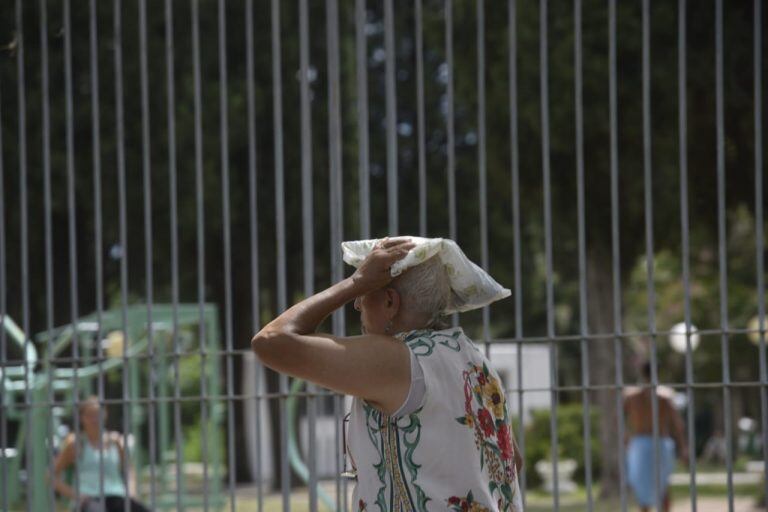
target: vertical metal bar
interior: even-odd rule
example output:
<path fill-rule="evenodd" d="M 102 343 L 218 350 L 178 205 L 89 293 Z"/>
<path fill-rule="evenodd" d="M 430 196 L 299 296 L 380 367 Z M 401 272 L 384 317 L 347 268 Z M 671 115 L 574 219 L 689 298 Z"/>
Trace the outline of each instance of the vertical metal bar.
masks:
<path fill-rule="evenodd" d="M 359 206 L 360 238 L 365 239 L 370 238 L 370 222 L 369 157 L 368 105 L 367 62 L 367 42 L 365 30 L 366 22 L 366 0 L 356 0 L 355 9 L 356 57 L 357 108 L 358 142 L 359 190 Z"/>
<path fill-rule="evenodd" d="M 280 29 L 280 2 L 272 0 L 271 13 L 272 35 L 271 39 L 272 49 L 273 106 L 273 127 L 275 131 L 275 140 L 274 144 L 276 181 L 275 188 L 276 202 L 277 256 L 278 278 L 277 296 L 278 308 L 281 312 L 287 307 L 285 275 L 285 215 L 283 202 L 284 194 L 283 132 L 282 115 L 282 83 Z"/>
<path fill-rule="evenodd" d="M 138 450 L 131 456 L 130 439 L 134 435 L 133 400 L 134 386 L 132 382 L 135 362 L 131 360 L 129 353 L 130 339 L 133 333 L 129 330 L 128 317 L 128 296 L 129 292 L 128 269 L 128 241 L 127 192 L 125 158 L 124 104 L 122 45 L 122 5 L 117 1 L 114 9 L 115 27 L 115 57 L 116 119 L 118 181 L 119 222 L 121 255 L 121 282 L 120 286 L 121 300 L 121 322 L 124 339 L 122 355 L 123 362 L 122 391 L 124 434 L 126 441 L 124 446 L 123 469 L 124 474 L 129 474 L 131 460 L 138 461 Z M 129 504 L 125 501 L 124 510 L 128 512 Z"/>
<path fill-rule="evenodd" d="M 174 391 L 173 405 L 174 421 L 174 440 L 176 456 L 175 472 L 176 482 L 176 508 L 183 511 L 182 497 L 184 493 L 184 481 L 182 476 L 183 458 L 183 438 L 181 421 L 180 359 L 182 352 L 179 342 L 179 321 L 178 314 L 179 294 L 178 243 L 178 212 L 177 167 L 175 111 L 175 91 L 173 27 L 173 5 L 172 0 L 165 0 L 165 36 L 166 70 L 167 124 L 170 217 L 171 300 L 173 359 Z"/>
<path fill-rule="evenodd" d="M 284 311 L 287 307 L 285 229 L 283 140 L 282 103 L 281 45 L 280 40 L 280 3 L 276 0 L 271 0 L 271 25 L 272 29 L 271 38 L 272 62 L 273 94 L 273 127 L 275 135 L 274 140 L 276 239 L 277 291 L 277 302 L 278 312 Z M 287 421 L 285 398 L 288 392 L 288 378 L 281 373 L 279 377 L 280 396 L 279 400 L 281 435 L 281 442 L 280 451 L 283 510 L 290 511 L 290 470 L 288 458 Z"/>
<path fill-rule="evenodd" d="M 307 0 L 299 0 L 299 8 L 300 64 L 300 93 L 301 137 L 302 203 L 304 266 L 304 293 L 307 297 L 314 293 L 314 240 L 312 227 L 313 223 L 313 194 L 312 189 L 313 167 L 311 111 L 309 76 L 309 44 L 310 36 L 308 6 Z"/>
<path fill-rule="evenodd" d="M 345 440 L 341 431 L 338 426 L 344 415 L 343 411 L 344 403 L 343 396 L 334 394 L 332 398 L 333 399 L 334 427 L 334 453 L 339 454 L 341 451 L 343 454 L 342 444 Z M 336 464 L 334 469 L 335 475 L 336 511 L 348 512 L 346 506 L 342 499 L 342 495 L 345 491 L 346 487 L 346 483 L 342 481 L 340 473 L 343 466 L 343 461 L 339 462 L 341 457 L 337 456 L 335 459 Z"/>
<path fill-rule="evenodd" d="M 343 235 L 342 137 L 339 47 L 338 7 L 337 0 L 326 1 L 328 88 L 329 136 L 330 198 L 331 280 L 334 284 L 343 278 L 343 270 L 340 247 Z M 336 396 L 334 404 L 336 417 L 339 421 L 335 421 L 336 461 L 336 474 L 340 475 L 342 464 L 341 445 L 342 441 L 339 429 L 340 421 L 344 413 L 342 397 Z M 345 333 L 344 308 L 340 308 L 333 313 L 332 321 L 334 334 L 342 337 Z M 347 510 L 347 480 L 340 482 L 337 476 L 337 509 Z M 391 20 L 391 2 L 390 4 L 390 24 Z M 388 59 L 390 50 L 387 49 Z"/>
<path fill-rule="evenodd" d="M 453 39 L 453 17 L 452 0 L 445 0 L 445 37 L 446 59 L 446 106 L 445 110 L 447 138 L 447 177 L 449 221 L 449 235 L 452 240 L 457 240 L 456 176 L 455 131 L 454 106 L 454 85 L 453 80 L 454 72 Z M 458 314 L 454 313 L 452 317 L 452 323 L 454 327 L 458 326 Z"/>
<path fill-rule="evenodd" d="M 733 512 L 734 503 L 733 498 L 733 463 L 732 442 L 731 387 L 729 345 L 728 292 L 727 269 L 725 202 L 725 150 L 724 127 L 723 84 L 723 25 L 722 0 L 716 0 L 715 4 L 716 42 L 715 48 L 716 106 L 716 128 L 718 207 L 718 240 L 720 299 L 721 351 L 723 373 L 724 427 L 726 446 L 726 455 L 728 506 L 729 512 Z"/>
<path fill-rule="evenodd" d="M 50 360 L 54 319 L 53 290 L 53 265 L 52 260 L 53 254 L 51 209 L 51 173 L 49 75 L 48 44 L 47 1 L 41 0 L 39 4 L 40 12 L 41 97 L 42 131 L 42 141 L 44 204 L 45 267 L 45 279 L 46 327 L 48 335 L 48 341 L 46 349 L 46 361 L 45 365 L 49 384 L 47 396 L 49 403 L 55 401 L 53 381 L 53 368 Z M 53 406 L 47 415 L 49 471 L 53 474 L 54 469 L 53 436 Z M 54 506 L 56 497 L 54 488 L 50 485 L 49 496 L 49 506 Z"/>
<path fill-rule="evenodd" d="M 622 313 L 621 308 L 622 298 L 620 265 L 618 167 L 618 122 L 617 99 L 616 25 L 616 0 L 609 0 L 609 95 L 610 139 L 610 171 L 611 207 L 612 274 L 614 341 L 616 397 L 616 403 L 618 434 L 618 444 L 616 448 L 619 454 L 620 503 L 622 512 L 627 512 L 626 477 L 626 467 L 623 461 L 625 430 L 625 421 L 623 413 L 623 389 L 624 385 L 623 370 Z"/>
<path fill-rule="evenodd" d="M 245 31 L 246 37 L 246 84 L 247 106 L 248 140 L 249 211 L 250 258 L 251 280 L 251 314 L 253 325 L 253 333 L 258 332 L 260 327 L 259 314 L 260 308 L 259 304 L 258 239 L 257 192 L 257 171 L 255 103 L 253 5 L 253 0 L 246 0 L 246 9 Z M 260 387 L 263 374 L 263 366 L 257 360 L 256 365 L 256 447 L 256 472 L 255 477 L 257 484 L 257 511 L 262 512 L 264 507 L 262 473 L 261 433 L 261 393 Z"/>
<path fill-rule="evenodd" d="M 449 235 L 451 239 L 456 240 L 457 236 L 456 191 L 455 174 L 456 161 L 455 148 L 454 90 L 453 77 L 454 73 L 453 52 L 453 11 L 452 6 L 453 0 L 445 0 L 445 32 L 446 66 L 447 73 L 446 82 L 446 103 L 447 163 L 448 199 L 449 221 Z M 457 326 L 457 316 L 453 315 L 453 324 Z"/>
<path fill-rule="evenodd" d="M 519 418 L 517 435 L 518 445 L 523 460 L 525 460 L 525 438 L 524 405 L 522 342 L 523 334 L 521 256 L 519 181 L 518 124 L 517 109 L 518 105 L 517 96 L 517 33 L 516 0 L 508 0 L 509 28 L 509 56 L 510 140 L 511 154 L 513 238 L 514 244 L 513 255 L 515 336 L 517 347 L 517 370 L 518 412 Z M 524 465 L 518 476 L 522 496 L 523 509 L 526 503 L 526 469 Z"/>
<path fill-rule="evenodd" d="M 97 394 L 100 405 L 99 430 L 100 439 L 103 435 L 105 419 L 105 391 L 103 366 L 104 350 L 101 341 L 103 336 L 102 321 L 104 306 L 103 295 L 103 259 L 102 250 L 103 242 L 101 180 L 100 108 L 99 89 L 98 56 L 98 38 L 96 0 L 90 0 L 89 5 L 89 24 L 91 99 L 92 143 L 93 184 L 94 206 L 94 245 L 96 312 L 97 329 L 95 334 L 97 342 L 97 356 L 99 372 L 97 386 Z M 105 506 L 104 491 L 104 466 L 103 453 L 100 452 L 99 463 L 99 500 L 101 508 Z M 51 315 L 48 333 L 49 344 L 47 350 L 48 355 L 52 352 L 52 334 L 53 320 Z M 50 402 L 54 400 L 53 387 L 52 368 L 49 363 L 49 375 L 48 379 L 51 386 L 49 397 Z"/>
<path fill-rule="evenodd" d="M 128 249 L 127 226 L 127 212 L 125 154 L 124 106 L 122 46 L 122 5 L 121 0 L 113 0 L 114 48 L 115 53 L 114 62 L 115 88 L 116 136 L 116 147 L 118 186 L 119 230 L 120 248 L 120 286 L 121 308 L 121 326 L 124 339 L 122 353 L 122 376 L 123 434 L 125 438 L 123 464 L 123 473 L 128 474 L 130 466 L 130 458 L 131 446 L 128 441 L 131 434 L 131 424 L 130 420 L 132 409 L 129 376 L 129 365 L 128 348 L 129 344 L 128 321 Z"/>
<path fill-rule="evenodd" d="M 367 65 L 367 43 L 365 31 L 366 21 L 366 0 L 356 0 L 356 19 L 355 23 L 356 37 L 357 92 L 359 161 L 359 213 L 360 235 L 361 239 L 368 239 L 370 235 L 369 178 L 369 155 L 368 112 Z M 343 444 L 347 439 L 341 439 Z"/>
<path fill-rule="evenodd" d="M 338 7 L 337 0 L 330 0 L 326 3 L 327 11 L 329 98 L 329 149 L 330 171 L 331 223 L 331 278 L 334 283 L 343 278 L 343 271 L 341 253 L 339 249 L 343 234 L 343 209 L 342 180 L 341 111 L 338 24 Z M 343 309 L 334 313 L 334 332 L 339 335 L 343 335 L 344 324 L 343 319 Z"/>
<path fill-rule="evenodd" d="M 309 298 L 314 292 L 314 273 L 313 198 L 312 177 L 313 171 L 311 109 L 309 79 L 309 42 L 310 36 L 308 6 L 307 0 L 299 0 L 300 74 L 301 148 L 302 190 L 302 226 L 304 277 L 304 295 Z M 314 384 L 307 382 L 308 398 L 307 396 L 309 496 L 309 511 L 317 511 L 317 484 L 316 437 L 317 399 L 314 395 L 318 389 Z"/>
<path fill-rule="evenodd" d="M 696 512 L 697 508 L 695 431 L 694 418 L 693 370 L 692 349 L 690 343 L 691 317 L 690 282 L 690 260 L 688 190 L 687 139 L 687 98 L 686 89 L 687 83 L 686 44 L 686 0 L 679 0 L 678 5 L 678 83 L 679 105 L 679 144 L 680 178 L 681 229 L 682 249 L 682 262 L 684 297 L 684 318 L 686 329 L 685 377 L 686 383 L 687 409 L 687 430 L 689 457 L 688 462 L 690 477 L 690 496 L 692 512 Z"/>
<path fill-rule="evenodd" d="M 80 357 L 79 350 L 80 341 L 78 324 L 79 308 L 78 299 L 79 295 L 78 288 L 76 221 L 75 202 L 74 123 L 72 72 L 72 30 L 70 18 L 70 0 L 63 0 L 64 59 L 66 139 L 67 204 L 68 214 L 68 234 L 69 248 L 68 253 L 69 265 L 70 317 L 72 328 L 72 347 L 74 375 L 73 411 L 76 439 L 80 439 L 79 391 L 80 393 L 79 376 Z M 25 327 L 25 332 L 30 332 Z"/>
<path fill-rule="evenodd" d="M 147 350 L 149 358 L 148 400 L 149 446 L 148 460 L 150 464 L 150 504 L 152 509 L 156 508 L 156 490 L 155 465 L 157 453 L 156 432 L 156 399 L 155 394 L 156 370 L 153 318 L 153 265 L 151 184 L 150 135 L 149 101 L 147 61 L 146 6 L 146 0 L 139 0 L 138 4 L 139 12 L 139 41 L 142 151 L 143 199 L 144 222 L 145 268 L 145 280 L 147 339 L 148 343 Z"/>
<path fill-rule="evenodd" d="M 227 375 L 226 379 L 227 395 L 227 438 L 228 456 L 227 461 L 228 467 L 227 471 L 230 500 L 230 508 L 233 512 L 236 508 L 235 481 L 235 469 L 237 465 L 235 446 L 234 413 L 234 367 L 233 354 L 232 281 L 230 217 L 228 108 L 227 96 L 228 90 L 226 48 L 226 19 L 225 4 L 223 0 L 218 1 L 218 27 L 219 71 L 220 129 L 222 188 L 222 224 L 224 248 L 223 247 L 225 298 L 225 343 L 227 354 L 226 361 Z"/>
<path fill-rule="evenodd" d="M 75 200 L 74 147 L 74 128 L 73 123 L 74 119 L 72 73 L 72 29 L 70 19 L 70 0 L 64 0 L 64 27 L 65 89 L 66 145 L 67 191 L 69 254 L 71 323 L 72 322 L 74 339 L 79 342 L 77 319 L 79 314 L 77 258 Z M 76 366 L 79 365 L 79 343 L 75 342 L 72 347 Z M 77 370 L 74 374 L 77 383 L 78 374 Z"/>
<path fill-rule="evenodd" d="M 575 108 L 576 158 L 577 185 L 578 260 L 579 276 L 580 331 L 581 369 L 583 420 L 583 428 L 585 481 L 588 510 L 592 511 L 594 507 L 592 491 L 591 428 L 591 419 L 590 396 L 588 389 L 590 383 L 589 348 L 587 337 L 589 333 L 588 320 L 588 310 L 586 253 L 584 163 L 583 109 L 582 44 L 582 7 L 581 0 L 575 0 L 574 5 L 574 86 Z"/>
<path fill-rule="evenodd" d="M 359 213 L 360 235 L 362 239 L 368 239 L 370 235 L 369 178 L 369 153 L 368 114 L 367 65 L 367 44 L 365 31 L 366 21 L 366 0 L 356 0 L 356 19 L 355 26 L 356 30 L 357 70 L 357 89 L 359 164 Z M 338 425 L 336 425 L 336 438 L 339 439 Z M 337 477 L 337 489 L 339 485 L 339 477 Z M 346 439 L 341 439 L 342 443 L 346 443 Z M 342 464 L 346 464 L 346 460 L 342 460 Z"/>
<path fill-rule="evenodd" d="M 477 27 L 477 77 L 478 111 L 478 154 L 479 188 L 480 228 L 481 248 L 481 265 L 484 270 L 488 270 L 489 264 L 487 208 L 487 170 L 486 137 L 485 56 L 485 33 L 484 0 L 478 0 L 476 5 Z M 482 308 L 483 335 L 485 352 L 486 356 L 490 356 L 490 311 L 487 306 Z"/>
<path fill-rule="evenodd" d="M 396 131 L 397 125 L 397 106 L 395 82 L 396 66 L 396 48 L 394 32 L 394 23 L 393 0 L 384 0 L 384 9 L 385 49 L 386 56 L 385 63 L 386 113 L 387 180 L 388 218 L 388 229 L 389 235 L 398 235 L 398 172 L 397 135 Z"/>
<path fill-rule="evenodd" d="M 762 90 L 762 5 L 760 0 L 754 0 L 754 23 L 754 95 L 755 193 L 756 267 L 757 280 L 759 344 L 759 361 L 760 381 L 762 446 L 764 459 L 764 475 L 768 475 L 768 371 L 766 360 L 766 320 L 764 264 L 763 256 L 764 252 L 763 189 L 763 165 Z M 764 486 L 763 493 L 764 499 L 768 501 L 768 478 L 764 478 Z"/>
<path fill-rule="evenodd" d="M 423 39 L 423 31 L 422 0 L 415 0 L 415 39 L 416 45 L 415 49 L 416 55 L 417 121 L 419 194 L 419 232 L 422 237 L 427 237 L 427 186 L 425 140 L 425 109 L 424 84 Z"/>
<path fill-rule="evenodd" d="M 206 512 L 209 507 L 209 502 L 207 490 L 209 484 L 208 451 L 208 420 L 209 410 L 206 371 L 208 364 L 208 358 L 205 304 L 205 256 L 203 158 L 202 95 L 199 24 L 199 0 L 191 0 L 192 16 L 192 32 L 194 92 L 195 170 L 196 204 L 197 254 L 197 267 L 198 281 L 197 285 L 198 313 L 198 337 L 202 371 L 200 379 L 201 393 L 201 449 L 203 461 L 203 507 Z"/>
<path fill-rule="evenodd" d="M 650 5 L 649 0 L 643 0 L 642 13 L 642 80 L 643 108 L 644 198 L 645 220 L 647 278 L 647 311 L 649 323 L 651 363 L 652 424 L 654 455 L 654 474 L 656 505 L 658 510 L 662 510 L 663 497 L 661 493 L 660 456 L 659 422 L 658 401 L 657 348 L 655 310 L 654 263 L 652 180 L 652 164 L 651 157 L 652 153 L 650 87 Z"/>
<path fill-rule="evenodd" d="M 28 242 L 27 167 L 26 116 L 26 91 L 24 67 L 24 36 L 22 7 L 21 0 L 16 0 L 17 66 L 18 108 L 19 179 L 20 217 L 20 235 L 22 323 L 25 338 L 24 343 L 24 358 L 25 360 L 29 342 L 28 337 L 30 323 Z M 24 390 L 25 404 L 31 404 L 31 397 L 29 387 L 29 366 L 24 361 Z M 25 460 L 27 468 L 32 468 L 32 455 L 33 445 L 32 440 L 28 435 L 25 442 Z M 25 409 L 25 422 L 28 427 L 31 423 L 31 416 L 30 409 L 27 405 Z M 34 475 L 28 473 L 28 482 L 33 481 Z M 31 500 L 27 500 L 27 509 L 31 511 Z M 29 491 L 29 482 L 26 487 Z"/>
<path fill-rule="evenodd" d="M 3 155 L 2 132 L 2 123 L 0 123 L 0 323 L 0 367 L 5 368 L 7 364 L 7 337 L 5 325 L 7 312 L 6 295 L 7 290 L 6 271 L 6 246 L 5 223 L 5 190 L 4 183 L 5 175 Z M 0 471 L 0 504 L 5 511 L 9 509 L 8 497 L 9 493 L 8 469 L 7 464 L 2 464 Z M 8 456 L 7 428 L 6 407 L 0 407 L 0 447 L 4 458 Z M 5 404 L 6 379 L 4 370 L 0 375 L 0 404 Z M 2 97 L 0 93 L 0 120 L 2 117 Z"/>
<path fill-rule="evenodd" d="M 355 6 L 356 58 L 357 102 L 359 186 L 359 215 L 360 235 L 361 239 L 370 239 L 369 174 L 369 148 L 368 115 L 367 56 L 367 42 L 365 30 L 366 24 L 366 0 L 356 0 Z M 336 438 L 338 438 L 338 426 L 336 426 Z M 339 485 L 339 477 L 337 477 L 337 489 Z M 341 439 L 342 444 L 347 439 Z M 343 459 L 342 464 L 347 463 Z"/>
<path fill-rule="evenodd" d="M 541 0 L 540 5 L 540 72 L 542 140 L 543 200 L 544 206 L 545 251 L 546 283 L 547 337 L 549 337 L 551 405 L 552 412 L 550 418 L 551 455 L 553 470 L 553 503 L 555 511 L 559 510 L 558 443 L 557 410 L 558 401 L 557 382 L 557 349 L 555 340 L 554 309 L 552 247 L 551 195 L 550 184 L 550 154 L 549 121 L 548 66 L 547 16 L 548 4 L 547 0 Z"/>

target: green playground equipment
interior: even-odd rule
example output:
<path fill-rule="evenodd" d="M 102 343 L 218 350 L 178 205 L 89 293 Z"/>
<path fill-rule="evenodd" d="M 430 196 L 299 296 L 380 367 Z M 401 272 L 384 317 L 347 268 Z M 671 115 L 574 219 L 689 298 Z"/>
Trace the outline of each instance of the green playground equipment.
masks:
<path fill-rule="evenodd" d="M 286 402 L 287 418 L 288 456 L 289 462 L 292 468 L 303 482 L 309 486 L 311 481 L 309 469 L 300 452 L 299 448 L 298 435 L 296 427 L 298 415 L 299 397 L 298 395 L 305 385 L 305 381 L 298 379 L 293 379 Z M 322 503 L 332 512 L 337 512 L 336 502 L 318 483 L 316 486 L 317 495 Z"/>
<path fill-rule="evenodd" d="M 113 417 L 122 409 L 122 400 L 128 401 L 128 421 L 131 437 L 129 451 L 140 495 L 148 496 L 150 468 L 154 467 L 155 503 L 157 508 L 180 510 L 196 506 L 222 507 L 225 502 L 221 487 L 225 466 L 222 440 L 225 407 L 220 394 L 219 333 L 217 308 L 210 304 L 153 304 L 150 327 L 148 306 L 140 304 L 103 311 L 100 316 L 93 312 L 71 324 L 35 335 L 33 343 L 8 316 L 0 317 L 6 338 L 7 362 L 0 369 L 0 398 L 8 435 L 5 446 L 0 446 L 0 486 L 10 504 L 26 498 L 33 511 L 48 508 L 49 447 L 55 452 L 66 431 L 63 420 L 73 417 L 78 397 L 97 394 L 99 376 L 103 378 L 105 399 L 120 402 L 107 407 Z M 177 460 L 176 443 L 186 448 L 190 440 L 175 439 L 173 411 L 177 379 L 179 383 L 184 433 L 192 426 L 202 431 L 189 433 L 207 446 L 199 460 Z M 150 416 L 154 416 L 155 454 L 150 454 L 147 440 Z M 202 429 L 200 411 L 204 403 L 207 419 Z M 49 346 L 51 351 L 44 357 L 38 357 L 38 351 Z M 177 487 L 177 464 L 181 465 L 181 477 Z M 127 396 L 123 396 L 123 379 L 127 379 Z M 207 479 L 200 476 L 202 467 L 207 467 Z M 103 357 L 98 357 L 100 343 Z"/>

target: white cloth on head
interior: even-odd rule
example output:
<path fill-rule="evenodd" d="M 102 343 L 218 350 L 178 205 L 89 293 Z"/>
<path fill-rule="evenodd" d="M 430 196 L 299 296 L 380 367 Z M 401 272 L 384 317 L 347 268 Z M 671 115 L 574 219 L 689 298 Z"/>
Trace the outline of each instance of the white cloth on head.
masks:
<path fill-rule="evenodd" d="M 391 240 L 409 238 L 415 245 L 404 258 L 393 264 L 390 271 L 393 277 L 397 276 L 407 269 L 415 266 L 434 256 L 438 257 L 445 266 L 452 291 L 452 299 L 443 313 L 448 314 L 467 311 L 480 308 L 510 295 L 510 290 L 500 285 L 486 272 L 470 260 L 453 240 L 441 238 L 397 237 Z M 381 239 L 342 242 L 343 260 L 355 268 L 359 267 Z"/>

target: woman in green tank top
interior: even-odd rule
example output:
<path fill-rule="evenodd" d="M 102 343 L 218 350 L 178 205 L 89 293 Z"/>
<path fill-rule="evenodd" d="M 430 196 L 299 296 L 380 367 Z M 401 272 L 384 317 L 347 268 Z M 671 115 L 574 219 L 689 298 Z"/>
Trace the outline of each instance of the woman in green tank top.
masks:
<path fill-rule="evenodd" d="M 86 512 L 98 512 L 125 511 L 125 500 L 130 501 L 129 510 L 133 512 L 149 511 L 146 507 L 131 496 L 135 484 L 129 467 L 125 476 L 123 438 L 119 433 L 107 431 L 100 422 L 106 419 L 107 413 L 106 409 L 102 409 L 97 397 L 90 397 L 80 403 L 79 412 L 81 430 L 78 435 L 72 433 L 66 438 L 54 464 L 54 487 L 60 494 L 73 500 L 79 500 L 77 511 Z M 77 490 L 62 479 L 61 473 L 74 465 L 74 484 Z"/>

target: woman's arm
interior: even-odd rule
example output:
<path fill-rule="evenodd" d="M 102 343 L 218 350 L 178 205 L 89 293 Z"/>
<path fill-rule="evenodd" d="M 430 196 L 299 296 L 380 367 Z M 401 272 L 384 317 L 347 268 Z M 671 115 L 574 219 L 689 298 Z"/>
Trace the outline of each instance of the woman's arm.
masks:
<path fill-rule="evenodd" d="M 132 497 L 136 495 L 136 480 L 129 460 L 127 466 L 126 466 L 123 436 L 117 432 L 112 432 L 110 435 L 110 441 L 115 443 L 118 449 L 120 457 L 121 471 L 127 467 L 124 477 L 126 486 L 127 496 Z"/>
<path fill-rule="evenodd" d="M 513 433 L 512 437 L 513 457 L 516 470 L 516 474 L 519 474 L 522 469 L 524 465 L 524 460 L 520 451 L 514 435 Z"/>
<path fill-rule="evenodd" d="M 410 373 L 408 348 L 390 336 L 373 334 L 355 337 L 338 337 L 322 334 L 313 334 L 322 321 L 335 310 L 358 297 L 387 285 L 392 279 L 389 269 L 393 263 L 405 256 L 414 245 L 407 241 L 392 241 L 374 251 L 352 276 L 294 305 L 264 327 L 252 340 L 252 348 L 266 366 L 286 374 L 307 380 L 338 392 L 364 398 L 385 412 L 394 412 L 401 405 L 410 385 Z"/>
<path fill-rule="evenodd" d="M 357 297 L 386 286 L 392 281 L 390 267 L 405 256 L 415 245 L 407 239 L 391 240 L 384 239 L 382 243 L 374 249 L 352 276 L 294 305 L 264 327 L 254 338 L 253 342 L 255 350 L 261 336 L 271 333 L 309 334 L 314 332 L 326 317 L 334 311 Z"/>
<path fill-rule="evenodd" d="M 677 446 L 677 450 L 680 460 L 687 464 L 688 461 L 688 447 L 686 439 L 684 423 L 682 417 L 673 404 L 671 400 L 667 399 L 670 412 L 671 432 Z"/>
<path fill-rule="evenodd" d="M 358 281 L 353 276 L 343 280 L 320 292 L 296 304 L 266 325 L 254 338 L 252 342 L 255 351 L 259 344 L 270 336 L 285 334 L 312 334 L 328 315 L 337 309 L 343 306 L 365 292 Z"/>
<path fill-rule="evenodd" d="M 76 491 L 61 478 L 62 472 L 71 466 L 74 462 L 76 458 L 76 444 L 74 435 L 70 434 L 64 441 L 63 446 L 56 458 L 54 462 L 54 466 L 52 478 L 54 489 L 61 495 L 73 500 L 76 499 Z M 80 498 L 82 499 L 85 497 L 81 495 Z"/>

